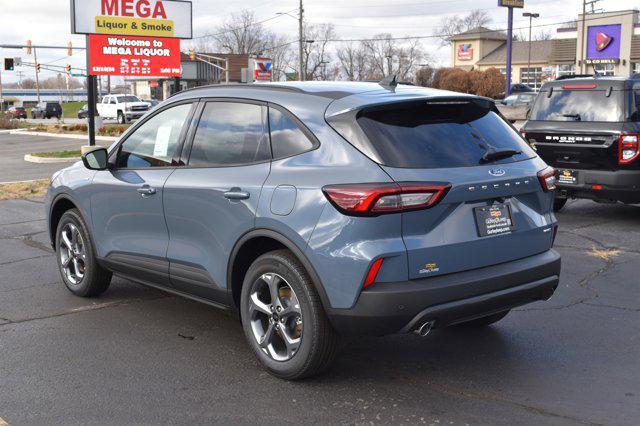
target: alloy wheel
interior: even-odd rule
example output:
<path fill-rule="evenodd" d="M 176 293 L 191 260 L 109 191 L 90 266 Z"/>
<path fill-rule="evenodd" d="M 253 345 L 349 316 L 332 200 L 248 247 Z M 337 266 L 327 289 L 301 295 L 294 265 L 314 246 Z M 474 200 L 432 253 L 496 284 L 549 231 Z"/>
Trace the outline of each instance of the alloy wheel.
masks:
<path fill-rule="evenodd" d="M 77 285 L 81 283 L 85 273 L 87 259 L 86 248 L 81 234 L 77 226 L 71 223 L 66 223 L 63 228 L 60 235 L 60 240 L 59 259 L 62 271 L 67 280 L 73 285 Z"/>
<path fill-rule="evenodd" d="M 252 285 L 249 301 L 249 317 L 252 333 L 261 350 L 275 361 L 288 361 L 296 354 L 300 346 L 303 332 L 303 319 L 299 301 L 293 289 L 282 276 L 275 273 L 267 273 L 260 276 Z"/>

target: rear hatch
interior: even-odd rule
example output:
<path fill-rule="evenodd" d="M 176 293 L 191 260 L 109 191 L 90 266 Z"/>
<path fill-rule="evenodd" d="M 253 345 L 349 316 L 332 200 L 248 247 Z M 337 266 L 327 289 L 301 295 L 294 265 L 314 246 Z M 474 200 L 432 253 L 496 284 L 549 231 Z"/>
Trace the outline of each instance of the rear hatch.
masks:
<path fill-rule="evenodd" d="M 411 183 L 443 185 L 449 188 L 446 194 L 432 208 L 402 212 L 402 235 L 407 251 L 410 278 L 415 279 L 484 267 L 535 255 L 551 248 L 553 235 L 552 218 L 550 214 L 551 194 L 544 191 L 537 173 L 547 167 L 514 129 L 494 112 L 493 103 L 475 98 L 447 98 L 404 102 L 375 106 L 360 110 L 355 118 L 358 128 L 349 135 L 359 149 L 377 161 L 389 176 L 401 185 Z"/>
<path fill-rule="evenodd" d="M 629 130 L 626 118 L 629 91 L 617 90 L 609 86 L 584 83 L 578 84 L 573 83 L 560 86 L 549 86 L 540 93 L 531 111 L 530 119 L 523 128 L 527 141 L 533 145 L 542 159 L 552 166 L 561 170 L 566 169 L 614 171 L 619 169 L 619 136 Z"/>

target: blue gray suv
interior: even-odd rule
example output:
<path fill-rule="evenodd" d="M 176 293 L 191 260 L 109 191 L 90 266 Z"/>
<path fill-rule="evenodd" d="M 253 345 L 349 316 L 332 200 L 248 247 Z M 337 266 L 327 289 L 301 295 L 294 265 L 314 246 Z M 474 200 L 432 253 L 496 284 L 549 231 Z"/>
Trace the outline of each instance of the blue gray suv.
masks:
<path fill-rule="evenodd" d="M 206 87 L 179 93 L 136 122 L 111 148 L 86 149 L 82 161 L 53 175 L 47 198 L 48 225 L 63 281 L 70 292 L 83 297 L 97 296 L 108 289 L 112 274 L 238 313 L 250 346 L 266 369 L 278 377 L 295 380 L 321 372 L 334 357 L 340 336 L 415 332 L 425 336 L 431 329 L 453 325 L 485 326 L 501 319 L 514 307 L 551 297 L 559 282 L 560 256 L 552 248 L 557 228 L 552 209 L 556 176 L 497 111 L 491 99 L 396 84 L 307 82 L 303 83 Z"/>

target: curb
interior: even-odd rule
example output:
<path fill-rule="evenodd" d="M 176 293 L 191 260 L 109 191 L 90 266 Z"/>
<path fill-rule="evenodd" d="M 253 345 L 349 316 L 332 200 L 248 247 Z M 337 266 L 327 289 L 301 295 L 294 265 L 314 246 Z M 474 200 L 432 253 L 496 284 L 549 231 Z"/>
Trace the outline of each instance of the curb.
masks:
<path fill-rule="evenodd" d="M 24 155 L 24 161 L 42 164 L 61 163 L 76 162 L 82 159 L 79 157 L 62 158 L 44 157 L 39 157 L 28 154 Z"/>
<path fill-rule="evenodd" d="M 65 134 L 41 132 L 37 132 L 25 130 L 12 130 L 8 132 L 11 134 L 15 134 L 33 136 L 42 136 L 55 138 L 74 139 L 87 140 L 88 136 L 84 135 L 74 134 Z M 113 142 L 119 139 L 117 137 L 103 136 L 96 136 L 96 141 L 104 141 Z"/>

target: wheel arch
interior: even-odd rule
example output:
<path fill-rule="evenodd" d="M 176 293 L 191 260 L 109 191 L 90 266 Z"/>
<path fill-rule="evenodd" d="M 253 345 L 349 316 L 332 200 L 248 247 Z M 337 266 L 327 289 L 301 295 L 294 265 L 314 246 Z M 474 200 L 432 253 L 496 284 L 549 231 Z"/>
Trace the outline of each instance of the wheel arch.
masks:
<path fill-rule="evenodd" d="M 326 312 L 331 306 L 319 276 L 311 263 L 302 250 L 292 241 L 289 238 L 278 232 L 270 229 L 255 229 L 243 235 L 236 243 L 230 255 L 227 271 L 227 279 L 229 295 L 229 300 L 233 303 L 236 308 L 239 307 L 239 301 L 245 273 L 256 258 L 268 252 L 279 249 L 287 249 L 292 252 L 301 263 L 309 275 L 314 286 L 319 295 Z"/>
<path fill-rule="evenodd" d="M 90 222 L 88 221 L 78 203 L 66 194 L 57 195 L 52 202 L 49 213 L 49 234 L 52 245 L 55 249 L 56 240 L 56 232 L 58 224 L 63 214 L 70 209 L 75 209 L 79 211 L 82 218 L 87 226 L 90 226 Z"/>

